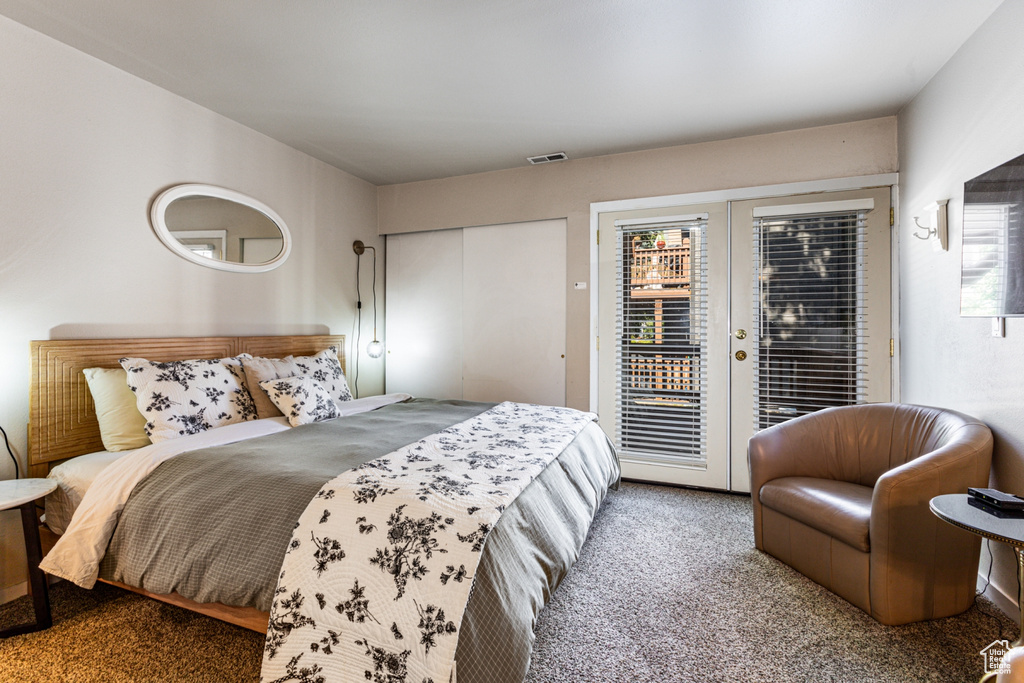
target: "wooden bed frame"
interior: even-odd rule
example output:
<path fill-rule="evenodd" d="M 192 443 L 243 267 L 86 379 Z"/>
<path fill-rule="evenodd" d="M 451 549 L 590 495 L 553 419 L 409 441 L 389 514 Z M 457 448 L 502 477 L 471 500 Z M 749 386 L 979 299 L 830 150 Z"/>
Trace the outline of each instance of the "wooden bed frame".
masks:
<path fill-rule="evenodd" d="M 303 335 L 293 336 L 142 338 L 31 341 L 31 373 L 29 441 L 28 457 L 30 477 L 46 477 L 53 462 L 103 450 L 93 402 L 82 370 L 91 367 L 117 368 L 122 357 L 138 357 L 161 361 L 227 357 L 248 353 L 254 356 L 281 358 L 290 355 L 311 355 L 331 345 L 338 346 L 342 370 L 346 368 L 344 356 L 345 340 L 344 335 Z M 117 582 L 104 581 L 112 585 L 259 632 L 266 632 L 269 614 L 252 608 L 233 607 L 217 603 L 198 603 L 177 594 L 157 594 Z M 50 550 L 59 537 L 43 525 L 40 530 L 44 554 Z"/>

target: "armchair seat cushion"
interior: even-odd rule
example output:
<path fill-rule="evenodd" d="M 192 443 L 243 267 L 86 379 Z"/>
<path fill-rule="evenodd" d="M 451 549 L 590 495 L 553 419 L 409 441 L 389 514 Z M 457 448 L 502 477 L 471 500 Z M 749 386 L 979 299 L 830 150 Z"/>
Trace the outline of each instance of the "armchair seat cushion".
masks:
<path fill-rule="evenodd" d="M 870 552 L 869 528 L 873 487 L 829 479 L 806 477 L 782 477 L 765 483 L 758 494 L 761 504 L 843 542 L 865 553 Z"/>

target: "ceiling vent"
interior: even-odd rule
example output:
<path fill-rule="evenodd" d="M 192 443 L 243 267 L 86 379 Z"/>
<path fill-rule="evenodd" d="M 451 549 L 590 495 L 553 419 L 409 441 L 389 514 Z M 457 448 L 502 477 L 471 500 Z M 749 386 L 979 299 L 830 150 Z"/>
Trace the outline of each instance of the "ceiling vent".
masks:
<path fill-rule="evenodd" d="M 554 153 L 529 157 L 527 159 L 530 163 L 534 165 L 559 161 L 567 160 L 567 155 L 563 152 L 557 152 L 559 153 Z"/>

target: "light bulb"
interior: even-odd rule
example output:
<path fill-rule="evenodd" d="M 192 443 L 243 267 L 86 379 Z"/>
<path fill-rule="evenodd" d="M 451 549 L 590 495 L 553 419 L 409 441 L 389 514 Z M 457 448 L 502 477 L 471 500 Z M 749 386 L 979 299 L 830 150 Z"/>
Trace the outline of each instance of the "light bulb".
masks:
<path fill-rule="evenodd" d="M 384 345 L 376 339 L 369 343 L 366 350 L 368 355 L 372 358 L 379 358 L 383 354 L 384 350 Z"/>

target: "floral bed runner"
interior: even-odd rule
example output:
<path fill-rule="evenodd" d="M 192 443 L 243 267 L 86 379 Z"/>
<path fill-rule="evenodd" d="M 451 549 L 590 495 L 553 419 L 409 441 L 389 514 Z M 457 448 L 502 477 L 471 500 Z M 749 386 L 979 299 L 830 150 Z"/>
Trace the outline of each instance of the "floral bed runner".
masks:
<path fill-rule="evenodd" d="M 486 537 L 503 511 L 548 464 L 552 462 L 596 415 L 565 408 L 503 402 L 484 413 L 346 472 L 324 485 L 298 520 L 282 568 L 269 621 L 261 679 L 263 683 L 305 682 L 446 683 L 452 681 L 459 630 Z"/>

